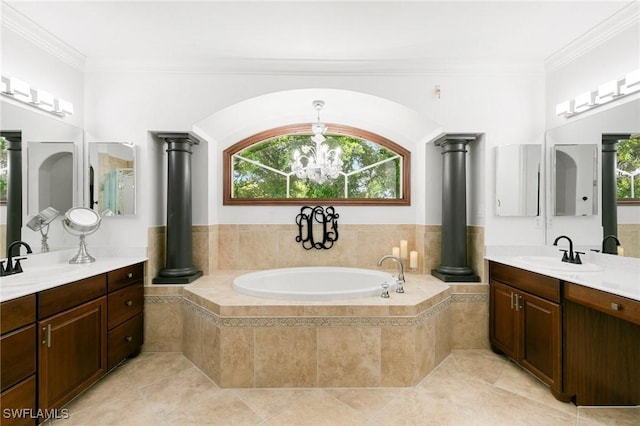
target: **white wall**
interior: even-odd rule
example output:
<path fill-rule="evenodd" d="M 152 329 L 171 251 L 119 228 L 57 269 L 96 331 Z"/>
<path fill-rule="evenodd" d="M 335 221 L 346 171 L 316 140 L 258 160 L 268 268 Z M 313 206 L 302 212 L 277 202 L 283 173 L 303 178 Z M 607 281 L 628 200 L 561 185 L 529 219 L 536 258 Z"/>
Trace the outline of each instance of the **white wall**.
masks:
<path fill-rule="evenodd" d="M 146 227 L 164 224 L 163 204 L 157 197 L 164 197 L 166 156 L 158 146 L 160 142 L 149 136 L 149 131 L 193 131 L 206 139 L 206 152 L 203 145 L 194 147 L 194 224 L 229 223 L 293 223 L 295 207 L 221 207 L 220 202 L 221 153 L 224 148 L 259 130 L 292 122 L 309 121 L 315 116 L 311 106 L 315 90 L 322 94 L 354 92 L 351 99 L 340 100 L 340 122 L 357 126 L 370 127 L 412 149 L 413 207 L 360 207 L 340 208 L 344 223 L 414 223 L 439 224 L 441 213 L 440 149 L 426 142 L 438 135 L 429 133 L 436 128 L 452 133 L 471 132 L 485 134 L 476 147 L 471 147 L 468 160 L 470 187 L 469 224 L 484 225 L 486 208 L 484 182 L 493 182 L 491 165 L 484 167 L 494 145 L 517 141 L 538 142 L 543 132 L 543 75 L 473 75 L 471 69 L 468 75 L 406 75 L 384 76 L 342 75 L 258 75 L 90 72 L 86 76 L 86 140 L 91 141 L 129 141 L 138 145 L 139 173 L 138 215 L 134 218 L 116 218 L 112 226 L 107 219 L 102 226 L 109 229 L 109 239 L 127 238 L 131 242 L 146 242 Z M 309 90 L 309 98 L 286 111 L 276 102 L 260 102 L 259 96 L 289 92 L 293 90 Z M 386 103 L 397 104 L 398 111 L 405 111 L 405 117 L 369 116 L 362 114 L 362 109 L 380 115 Z M 331 123 L 331 101 L 327 100 L 322 119 Z M 361 103 L 364 98 L 378 101 L 370 107 Z M 441 85 L 441 98 L 434 95 L 435 84 Z M 214 121 L 213 127 L 201 123 L 206 117 Z M 238 126 L 224 127 L 225 118 Z M 208 155 L 209 163 L 202 162 L 203 155 Z"/>

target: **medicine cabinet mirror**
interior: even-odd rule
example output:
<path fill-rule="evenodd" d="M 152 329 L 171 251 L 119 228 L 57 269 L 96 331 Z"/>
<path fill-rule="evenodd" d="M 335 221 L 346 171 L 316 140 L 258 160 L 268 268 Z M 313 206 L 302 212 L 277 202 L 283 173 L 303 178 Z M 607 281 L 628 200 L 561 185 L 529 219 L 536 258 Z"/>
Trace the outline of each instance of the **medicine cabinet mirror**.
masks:
<path fill-rule="evenodd" d="M 522 144 L 520 145 L 505 145 L 496 147 L 496 201 L 496 215 L 501 216 L 540 216 L 540 212 L 542 144 Z"/>
<path fill-rule="evenodd" d="M 136 211 L 135 151 L 135 146 L 129 143 L 111 142 L 89 143 L 88 192 L 89 207 L 95 210 L 102 216 L 111 216 L 134 215 Z"/>
<path fill-rule="evenodd" d="M 555 216 L 589 216 L 597 214 L 597 202 L 598 194 L 597 171 L 598 146 L 594 144 L 568 144 L 566 145 L 554 145 L 552 151 L 553 170 L 552 175 L 552 193 L 553 211 Z"/>

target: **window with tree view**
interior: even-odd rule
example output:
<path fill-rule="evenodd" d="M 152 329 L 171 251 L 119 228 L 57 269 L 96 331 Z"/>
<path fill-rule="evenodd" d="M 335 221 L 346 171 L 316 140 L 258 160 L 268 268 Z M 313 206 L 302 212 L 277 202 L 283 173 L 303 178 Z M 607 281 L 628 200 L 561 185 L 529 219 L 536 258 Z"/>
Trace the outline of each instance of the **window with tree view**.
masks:
<path fill-rule="evenodd" d="M 240 142 L 227 149 L 224 154 L 224 204 L 300 204 L 304 202 L 342 204 L 409 204 L 409 152 L 400 146 L 378 135 L 363 130 L 345 126 L 327 125 L 326 140 L 329 149 L 341 148 L 342 168 L 337 177 L 320 184 L 297 176 L 292 167 L 294 151 L 305 151 L 304 147 L 312 145 L 310 125 L 296 125 L 275 129 L 255 135 Z"/>
<path fill-rule="evenodd" d="M 640 204 L 640 135 L 633 135 L 630 139 L 620 141 L 617 145 L 617 163 L 616 167 L 617 177 L 617 197 L 620 203 L 629 203 Z"/>

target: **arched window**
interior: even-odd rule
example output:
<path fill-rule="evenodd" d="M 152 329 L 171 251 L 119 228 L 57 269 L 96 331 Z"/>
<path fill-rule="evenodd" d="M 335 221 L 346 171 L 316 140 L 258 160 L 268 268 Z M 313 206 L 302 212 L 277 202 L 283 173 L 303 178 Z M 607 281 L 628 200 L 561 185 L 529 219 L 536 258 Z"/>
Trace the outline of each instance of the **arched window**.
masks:
<path fill-rule="evenodd" d="M 305 178 L 299 178 L 293 170 L 292 165 L 294 152 L 315 144 L 311 140 L 311 126 L 307 124 L 280 127 L 262 132 L 240 141 L 224 151 L 223 166 L 223 200 L 225 205 L 331 204 L 354 205 L 410 205 L 410 152 L 399 145 L 383 137 L 367 131 L 347 126 L 327 124 L 326 143 L 330 149 L 341 147 L 342 169 L 336 178 L 320 184 Z"/>

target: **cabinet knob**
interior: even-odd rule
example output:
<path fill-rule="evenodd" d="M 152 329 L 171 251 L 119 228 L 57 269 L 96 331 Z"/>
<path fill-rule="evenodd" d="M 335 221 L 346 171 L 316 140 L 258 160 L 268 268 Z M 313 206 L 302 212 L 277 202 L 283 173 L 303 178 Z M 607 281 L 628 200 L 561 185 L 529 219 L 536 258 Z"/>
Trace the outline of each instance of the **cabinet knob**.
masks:
<path fill-rule="evenodd" d="M 611 309 L 617 311 L 621 311 L 622 309 L 622 305 L 619 304 L 614 302 L 611 302 Z"/>
<path fill-rule="evenodd" d="M 127 342 L 131 342 L 133 338 L 131 337 L 133 336 L 126 336 L 126 338 L 125 338 Z"/>
<path fill-rule="evenodd" d="M 133 274 L 134 273 L 130 272 L 126 274 L 126 278 L 131 279 L 133 276 Z"/>
<path fill-rule="evenodd" d="M 132 306 L 133 302 L 132 300 L 128 300 L 125 302 L 126 306 Z"/>

